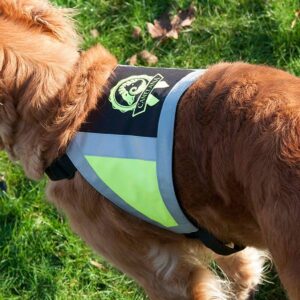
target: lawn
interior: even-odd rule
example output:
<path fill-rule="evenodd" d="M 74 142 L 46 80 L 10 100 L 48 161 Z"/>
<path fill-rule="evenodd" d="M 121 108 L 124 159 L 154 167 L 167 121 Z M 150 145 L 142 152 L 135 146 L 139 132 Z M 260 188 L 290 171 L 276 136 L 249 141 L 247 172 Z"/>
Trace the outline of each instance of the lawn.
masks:
<path fill-rule="evenodd" d="M 185 28 L 180 34 L 178 40 L 168 40 L 161 44 L 153 40 L 147 32 L 146 21 L 152 22 L 167 10 L 174 14 L 180 9 L 188 7 L 191 2 L 184 0 L 146 0 L 55 0 L 57 4 L 69 7 L 76 7 L 78 11 L 76 18 L 79 30 L 83 36 L 83 50 L 100 42 L 116 55 L 120 63 L 125 63 L 128 58 L 144 49 L 151 51 L 158 57 L 158 66 L 202 68 L 221 61 L 234 61 L 241 60 L 253 63 L 266 64 L 278 67 L 300 76 L 300 20 L 292 23 L 295 18 L 295 11 L 300 8 L 298 0 L 224 1 L 220 0 L 210 1 L 194 1 L 197 11 L 197 16 L 191 27 Z M 9 191 L 0 197 L 0 299 L 86 299 L 117 300 L 147 299 L 133 281 L 115 270 L 107 263 L 97 256 L 78 238 L 71 232 L 63 216 L 45 201 L 44 190 L 45 182 L 35 183 L 26 179 L 20 167 L 10 163 L 5 155 L 0 154 L 0 172 L 5 173 Z M 267 283 L 261 287 L 256 297 L 259 300 L 286 300 L 275 272 L 270 272 Z M 142 28 L 142 36 L 135 40 L 132 35 L 134 25 Z M 99 35 L 91 34 L 91 30 L 96 30 Z"/>

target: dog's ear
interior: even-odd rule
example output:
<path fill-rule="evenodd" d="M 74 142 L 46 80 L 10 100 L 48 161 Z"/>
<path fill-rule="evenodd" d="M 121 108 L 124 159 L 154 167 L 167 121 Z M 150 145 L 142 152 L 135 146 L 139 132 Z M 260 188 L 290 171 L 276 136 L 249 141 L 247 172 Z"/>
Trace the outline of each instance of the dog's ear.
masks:
<path fill-rule="evenodd" d="M 70 43 L 74 45 L 78 43 L 78 37 L 74 28 L 74 23 L 71 17 L 74 15 L 74 10 L 55 7 L 46 0 L 0 0 L 0 14 L 7 18 L 13 19 L 16 22 L 20 22 L 24 23 L 33 29 L 35 28 L 40 31 L 50 35 L 63 42 L 67 42 L 70 46 Z"/>

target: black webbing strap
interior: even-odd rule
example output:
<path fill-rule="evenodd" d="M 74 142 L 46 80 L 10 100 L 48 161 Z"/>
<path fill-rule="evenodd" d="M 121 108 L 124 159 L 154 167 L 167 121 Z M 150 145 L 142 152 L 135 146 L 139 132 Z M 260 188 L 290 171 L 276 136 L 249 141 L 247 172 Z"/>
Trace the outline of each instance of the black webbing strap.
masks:
<path fill-rule="evenodd" d="M 210 249 L 216 253 L 220 255 L 227 256 L 243 250 L 246 247 L 235 245 L 233 245 L 233 247 L 228 246 L 219 240 L 205 229 L 201 228 L 198 227 L 198 231 L 192 233 L 186 234 L 184 235 L 190 238 L 197 239 L 201 241 L 206 247 Z"/>
<path fill-rule="evenodd" d="M 45 171 L 45 172 L 52 181 L 58 181 L 64 179 L 71 179 L 74 177 L 77 170 L 69 158 L 65 153 L 64 155 L 54 161 Z"/>
<path fill-rule="evenodd" d="M 244 247 L 239 246 L 235 245 L 232 248 L 226 245 L 213 236 L 213 235 L 206 230 L 197 226 L 198 231 L 189 234 L 185 234 L 186 237 L 200 240 L 205 246 L 213 251 L 218 254 L 225 256 L 233 254 L 244 249 Z M 71 179 L 74 177 L 77 170 L 69 158 L 65 153 L 64 155 L 54 161 L 45 171 L 49 178 L 53 181 L 58 181 L 64 179 Z"/>

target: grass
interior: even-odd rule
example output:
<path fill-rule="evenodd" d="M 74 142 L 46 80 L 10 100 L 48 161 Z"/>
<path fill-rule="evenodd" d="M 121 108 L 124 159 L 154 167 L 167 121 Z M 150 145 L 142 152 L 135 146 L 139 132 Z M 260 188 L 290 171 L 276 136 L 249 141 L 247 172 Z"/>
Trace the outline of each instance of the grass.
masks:
<path fill-rule="evenodd" d="M 300 20 L 295 27 L 291 28 L 295 10 L 300 8 L 297 0 L 271 0 L 267 1 L 233 0 L 205 0 L 193 2 L 197 7 L 197 18 L 192 27 L 183 31 L 177 40 L 170 40 L 158 45 L 146 32 L 146 21 L 152 21 L 167 10 L 174 12 L 189 5 L 191 1 L 181 0 L 172 1 L 136 0 L 55 0 L 57 4 L 78 9 L 78 27 L 84 38 L 82 47 L 87 48 L 99 42 L 111 50 L 118 58 L 120 63 L 125 63 L 126 59 L 143 49 L 152 50 L 159 57 L 159 66 L 180 67 L 205 67 L 220 61 L 233 61 L 240 60 L 279 67 L 300 76 Z M 5 172 L 9 189 L 7 194 L 0 197 L 0 299 L 67 299 L 138 300 L 147 299 L 132 281 L 115 270 L 86 247 L 80 239 L 73 235 L 63 217 L 45 201 L 44 190 L 45 182 L 35 183 L 25 179 L 20 167 L 13 166 L 3 153 L 0 157 L 0 172 Z M 257 300 L 282 300 L 286 298 L 280 286 L 276 273 L 271 272 L 268 279 L 270 282 L 261 287 L 256 297 Z M 133 26 L 140 26 L 143 30 L 142 38 L 138 41 L 132 38 Z M 97 29 L 100 34 L 96 39 L 89 33 L 93 29 Z M 101 263 L 101 269 L 95 267 L 93 262 Z"/>

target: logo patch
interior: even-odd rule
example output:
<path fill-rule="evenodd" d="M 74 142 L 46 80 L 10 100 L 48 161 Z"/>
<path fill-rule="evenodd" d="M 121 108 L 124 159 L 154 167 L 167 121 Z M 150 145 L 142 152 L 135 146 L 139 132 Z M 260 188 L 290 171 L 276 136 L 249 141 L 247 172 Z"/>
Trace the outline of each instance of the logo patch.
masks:
<path fill-rule="evenodd" d="M 163 81 L 164 77 L 160 74 L 156 74 L 155 76 L 139 75 L 131 76 L 120 81 L 112 88 L 110 93 L 109 100 L 112 104 L 113 108 L 122 112 L 123 113 L 131 111 L 133 117 L 137 116 L 145 112 L 148 106 L 152 107 L 156 105 L 160 100 L 152 94 L 153 90 L 159 88 L 165 88 L 169 87 L 166 81 Z"/>

